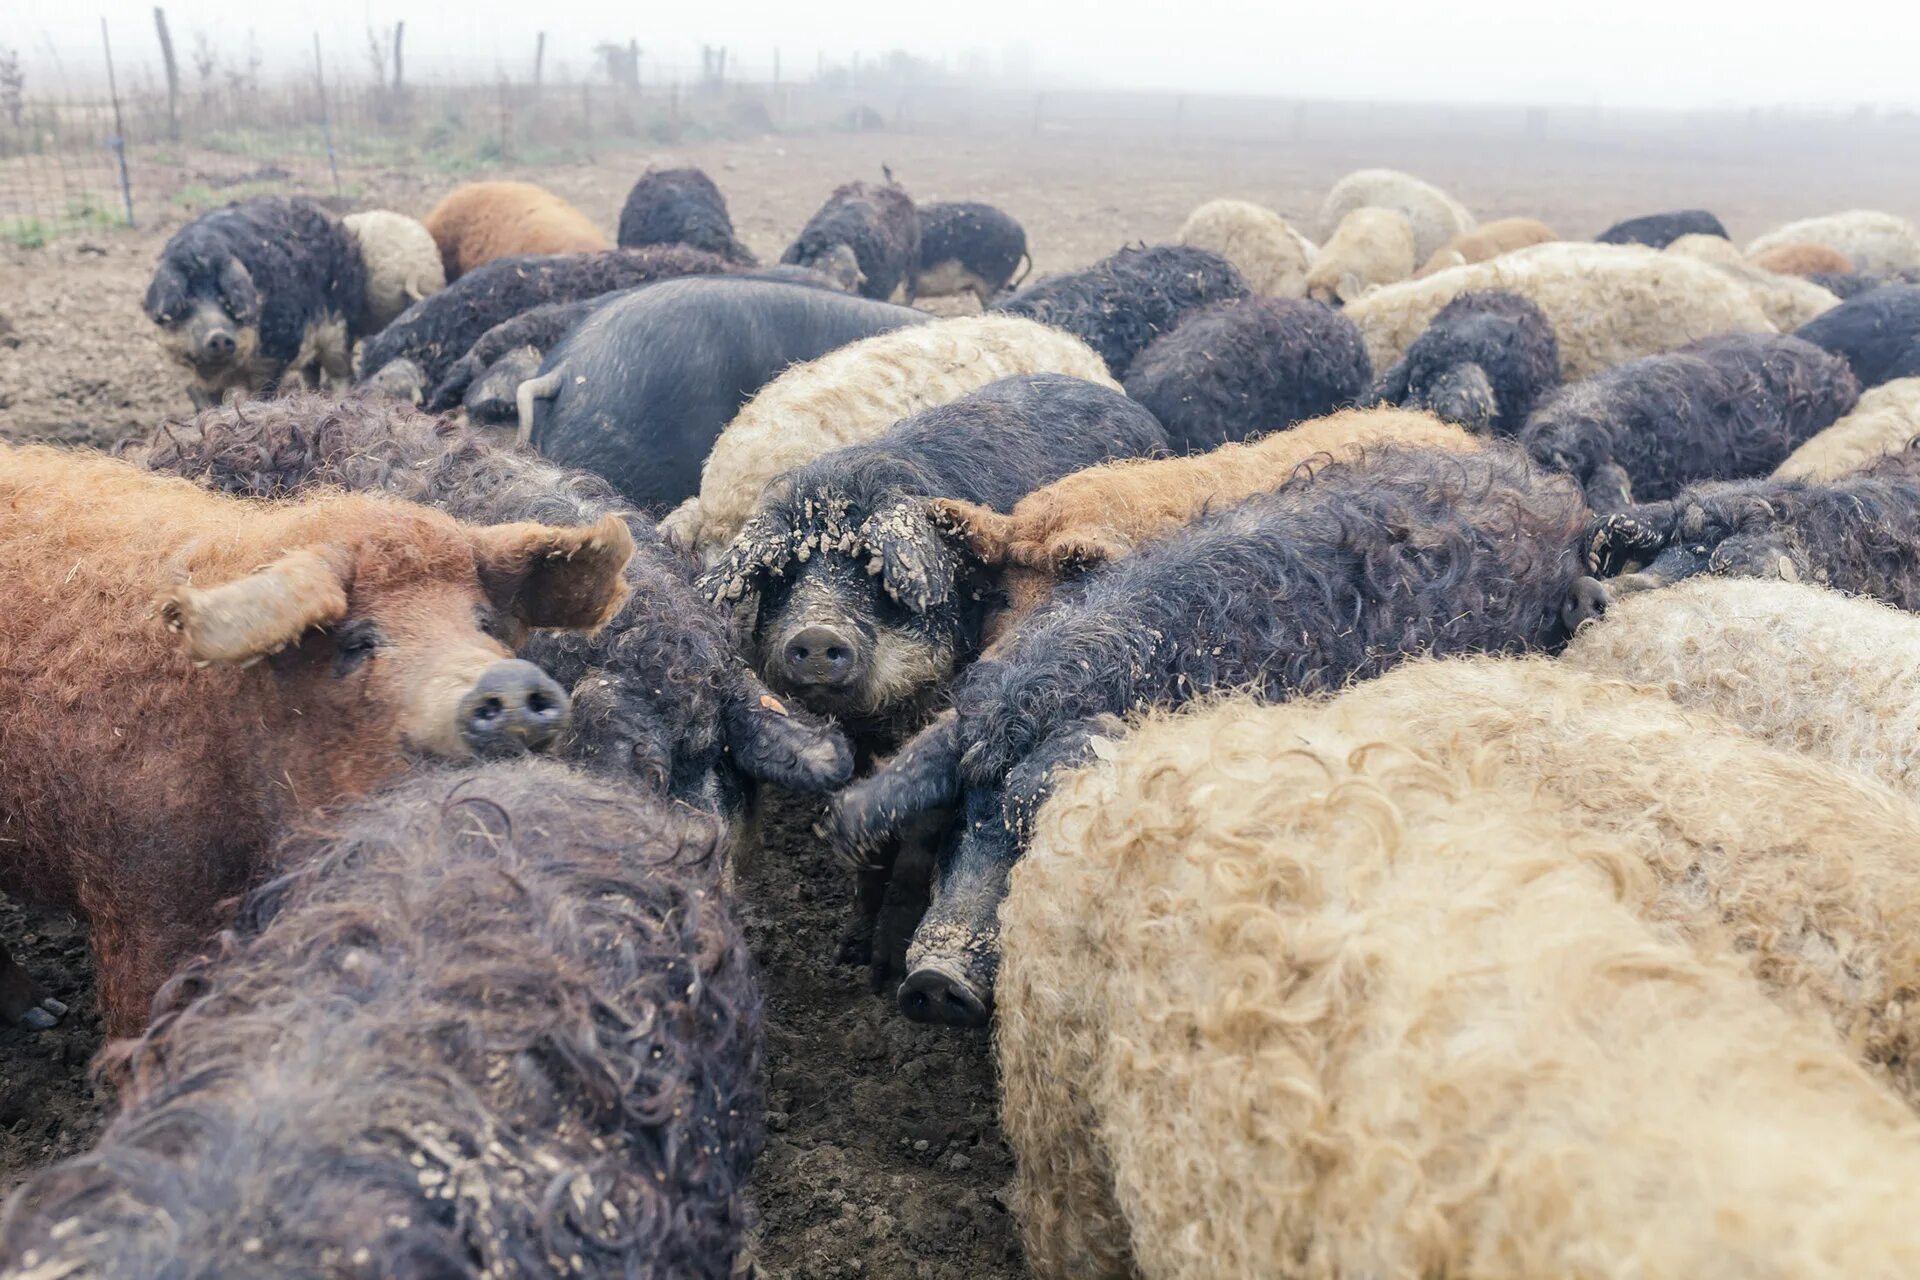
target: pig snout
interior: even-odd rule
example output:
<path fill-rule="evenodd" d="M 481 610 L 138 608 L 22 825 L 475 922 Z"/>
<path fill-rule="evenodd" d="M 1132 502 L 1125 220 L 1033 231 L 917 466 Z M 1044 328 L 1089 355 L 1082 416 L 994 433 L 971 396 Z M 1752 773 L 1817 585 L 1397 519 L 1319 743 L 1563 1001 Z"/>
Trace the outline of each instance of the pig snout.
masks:
<path fill-rule="evenodd" d="M 455 709 L 460 739 L 479 756 L 488 757 L 549 750 L 570 720 L 570 699 L 560 685 L 534 664 L 521 660 L 502 660 L 486 668 Z"/>
<path fill-rule="evenodd" d="M 843 689 L 858 680 L 863 665 L 858 644 L 851 636 L 837 628 L 822 624 L 811 624 L 788 634 L 781 643 L 779 656 L 787 682 L 797 689 L 812 688 Z"/>
<path fill-rule="evenodd" d="M 210 331 L 203 335 L 195 355 L 204 362 L 220 361 L 231 358 L 237 347 L 237 339 L 233 332 L 224 328 Z"/>
<path fill-rule="evenodd" d="M 910 973 L 900 986 L 897 995 L 898 1004 L 905 1017 L 916 1022 L 963 1027 L 979 1027 L 987 1025 L 990 1015 L 990 991 L 985 997 L 967 979 L 943 966 L 925 964 Z"/>

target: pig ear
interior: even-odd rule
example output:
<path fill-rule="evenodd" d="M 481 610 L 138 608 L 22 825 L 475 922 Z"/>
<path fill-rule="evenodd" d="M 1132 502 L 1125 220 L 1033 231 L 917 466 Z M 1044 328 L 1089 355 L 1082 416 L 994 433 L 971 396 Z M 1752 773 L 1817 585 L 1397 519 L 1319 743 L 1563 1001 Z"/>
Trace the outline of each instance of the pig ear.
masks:
<path fill-rule="evenodd" d="M 261 300 L 247 267 L 237 257 L 229 257 L 222 266 L 217 280 L 223 305 L 236 322 L 245 325 L 256 323 L 260 317 Z"/>
<path fill-rule="evenodd" d="M 724 606 L 734 605 L 757 598 L 769 577 L 784 575 L 798 555 L 793 535 L 762 514 L 748 520 L 717 562 L 697 578 L 696 587 L 714 603 Z"/>
<path fill-rule="evenodd" d="M 898 603 L 916 614 L 924 614 L 929 608 L 950 598 L 956 587 L 954 564 L 922 501 L 908 499 L 876 511 L 860 528 L 858 539 L 870 552 L 868 571 L 879 575 L 884 589 Z"/>
<path fill-rule="evenodd" d="M 1012 518 L 981 505 L 954 499 L 937 498 L 930 501 L 927 507 L 928 515 L 936 528 L 984 566 L 993 568 L 1006 562 L 1013 539 L 1014 523 Z"/>
<path fill-rule="evenodd" d="M 623 574 L 636 546 L 624 521 L 611 513 L 590 527 L 558 527 L 522 522 L 471 530 L 478 575 L 493 605 L 534 629 L 597 630 L 614 616 L 629 594 Z"/>
<path fill-rule="evenodd" d="M 184 585 L 160 598 L 161 616 L 169 629 L 183 635 L 188 656 L 198 664 L 248 665 L 297 641 L 310 628 L 335 623 L 346 617 L 348 606 L 342 563 L 346 557 L 334 548 L 304 548 L 288 552 L 272 564 L 248 576 L 207 590 Z"/>
<path fill-rule="evenodd" d="M 163 262 L 154 275 L 144 299 L 143 307 L 149 318 L 159 324 L 170 324 L 182 317 L 187 310 L 187 283 L 184 274 L 170 262 Z"/>

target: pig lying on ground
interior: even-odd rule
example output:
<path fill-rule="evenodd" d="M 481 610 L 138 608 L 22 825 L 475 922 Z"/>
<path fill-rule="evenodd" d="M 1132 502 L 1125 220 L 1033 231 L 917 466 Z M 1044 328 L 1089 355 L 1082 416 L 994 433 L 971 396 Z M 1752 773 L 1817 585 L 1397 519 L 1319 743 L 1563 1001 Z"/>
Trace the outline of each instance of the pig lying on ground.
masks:
<path fill-rule="evenodd" d="M 1821 314 L 1797 329 L 1795 335 L 1846 359 L 1864 389 L 1895 379 L 1920 376 L 1920 286 L 1892 284 L 1862 293 Z"/>
<path fill-rule="evenodd" d="M 249 396 L 274 389 L 285 380 L 302 385 L 342 384 L 350 378 L 352 346 L 367 306 L 367 270 L 354 239 L 335 217 L 310 200 L 261 197 L 206 213 L 176 232 L 165 245 L 143 303 L 146 314 L 159 327 L 163 350 L 192 376 L 187 389 L 196 407 L 206 407 L 233 392 Z"/>
<path fill-rule="evenodd" d="M 0 613 L 0 704 L 9 708 L 0 748 L 0 809 L 10 853 L 0 868 L 0 890 L 74 909 L 90 921 L 108 1034 L 129 1035 L 142 1026 L 153 991 L 218 923 L 218 906 L 253 881 L 270 837 L 311 808 L 366 790 L 403 770 L 409 751 L 458 756 L 552 747 L 567 727 L 568 695 L 533 663 L 512 659 L 510 644 L 531 628 L 598 629 L 621 607 L 633 538 L 617 517 L 575 529 L 528 523 L 469 528 L 436 511 L 388 499 L 338 494 L 270 507 L 222 496 L 112 459 L 49 449 L 0 447 L 0 586 L 15 606 Z"/>
<path fill-rule="evenodd" d="M 1600 244 L 1635 244 L 1663 250 L 1675 240 L 1688 235 L 1704 235 L 1727 239 L 1725 227 L 1715 215 L 1703 208 L 1645 215 L 1621 221 L 1594 238 Z"/>
<path fill-rule="evenodd" d="M 1493 290 L 1463 294 L 1448 302 L 1398 363 L 1384 373 L 1368 398 L 1428 411 L 1482 434 L 1517 436 L 1539 400 L 1560 383 L 1560 355 L 1553 329 L 1537 305 L 1519 294 Z"/>
<path fill-rule="evenodd" d="M 281 876 L 248 896 L 215 951 L 174 979 L 145 1038 L 111 1051 L 122 1108 L 95 1150 L 39 1172 L 14 1198 L 0 1227 L 0 1272 L 15 1277 L 325 1276 L 348 1280 L 615 1275 L 633 1280 L 724 1280 L 742 1274 L 747 1178 L 764 1138 L 761 1007 L 751 956 L 718 888 L 712 824 L 663 803 L 550 764 L 527 762 L 428 773 L 304 830 L 277 853 Z"/>

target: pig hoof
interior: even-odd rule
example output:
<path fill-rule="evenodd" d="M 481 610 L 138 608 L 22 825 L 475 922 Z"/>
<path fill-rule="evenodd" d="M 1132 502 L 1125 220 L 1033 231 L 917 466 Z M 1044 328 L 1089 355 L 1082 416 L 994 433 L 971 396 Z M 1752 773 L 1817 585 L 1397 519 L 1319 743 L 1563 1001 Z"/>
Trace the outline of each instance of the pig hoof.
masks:
<path fill-rule="evenodd" d="M 898 1003 L 905 1018 L 918 1022 L 963 1027 L 984 1027 L 990 1018 L 987 1003 L 963 980 L 941 969 L 924 967 L 910 974 L 898 989 Z"/>

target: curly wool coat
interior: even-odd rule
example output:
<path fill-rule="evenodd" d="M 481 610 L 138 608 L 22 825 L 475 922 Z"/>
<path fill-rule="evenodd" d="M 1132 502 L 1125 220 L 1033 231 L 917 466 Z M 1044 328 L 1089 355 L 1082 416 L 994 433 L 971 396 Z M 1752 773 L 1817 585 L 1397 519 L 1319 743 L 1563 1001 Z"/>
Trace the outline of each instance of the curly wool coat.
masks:
<path fill-rule="evenodd" d="M 1538 306 L 1522 295 L 1491 290 L 1461 294 L 1443 307 L 1426 330 L 1369 393 L 1369 399 L 1431 412 L 1476 432 L 1506 436 L 1517 436 L 1538 402 L 1560 382 L 1560 352 L 1552 327 Z"/>
<path fill-rule="evenodd" d="M 780 259 L 784 265 L 812 266 L 833 255 L 840 245 L 852 251 L 862 277 L 856 292 L 875 300 L 911 302 L 914 297 L 921 255 L 920 222 L 911 199 L 902 187 L 890 181 L 880 185 L 857 180 L 837 188 L 808 222 Z"/>
<path fill-rule="evenodd" d="M 714 824 L 632 791 L 549 764 L 522 762 L 422 775 L 298 834 L 276 853 L 284 874 L 247 897 L 213 951 L 172 980 L 148 1035 L 112 1051 L 122 1108 L 95 1150 L 41 1171 L 13 1197 L 0 1228 L 0 1270 L 12 1275 L 97 1275 L 129 1280 L 220 1274 L 398 1277 L 617 1275 L 637 1280 L 723 1280 L 737 1274 L 749 1217 L 745 1182 L 764 1139 L 762 1008 L 752 959 L 718 884 Z"/>
<path fill-rule="evenodd" d="M 724 197 L 708 175 L 696 167 L 648 170 L 629 191 L 620 214 L 616 244 L 621 248 L 637 248 L 652 245 L 679 244 L 716 254 L 738 265 L 753 266 L 758 259 L 737 239 Z"/>

